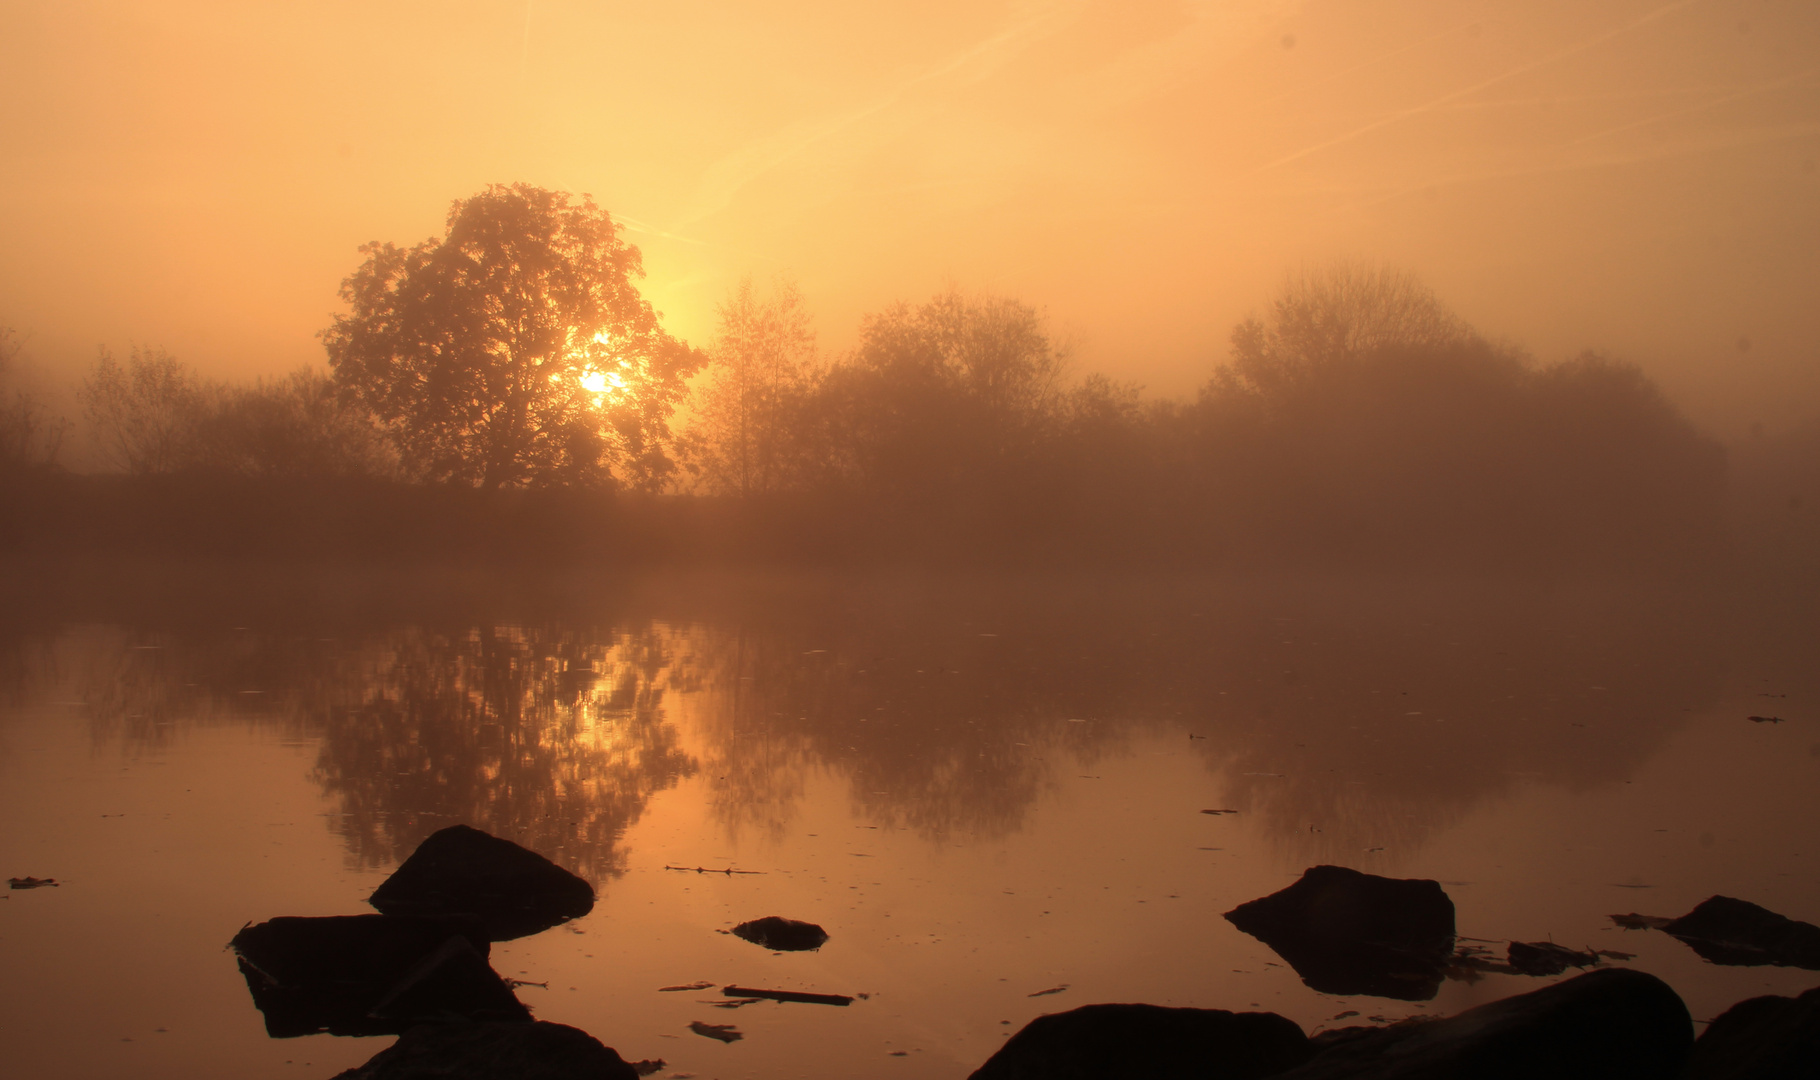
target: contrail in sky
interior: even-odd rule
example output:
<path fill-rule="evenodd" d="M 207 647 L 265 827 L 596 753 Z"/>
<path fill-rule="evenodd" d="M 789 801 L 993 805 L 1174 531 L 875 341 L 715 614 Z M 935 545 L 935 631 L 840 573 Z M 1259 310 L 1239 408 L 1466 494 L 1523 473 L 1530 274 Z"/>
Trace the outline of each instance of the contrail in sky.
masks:
<path fill-rule="evenodd" d="M 725 209 L 741 188 L 809 147 L 892 108 L 917 87 L 956 72 L 976 60 L 1035 36 L 1047 24 L 1054 22 L 1059 8 L 1070 23 L 1079 16 L 1080 4 L 1054 4 L 1036 14 L 990 36 L 933 67 L 910 78 L 870 104 L 814 125 L 798 125 L 796 133 L 783 132 L 758 142 L 744 151 L 726 156 L 709 168 L 702 187 L 709 189 L 703 205 L 678 223 L 687 227 Z"/>
<path fill-rule="evenodd" d="M 1785 78 L 1743 88 L 1685 108 L 1649 117 L 1589 134 L 1573 141 L 1570 145 L 1578 145 L 1662 121 L 1680 118 L 1759 94 L 1791 85 L 1811 81 L 1815 73 L 1813 68 Z"/>
<path fill-rule="evenodd" d="M 1650 23 L 1668 14 L 1697 4 L 1701 0 L 1678 0 L 1653 10 L 1626 24 L 1565 47 L 1532 62 L 1447 94 L 1298 151 L 1260 166 L 1247 175 L 1258 175 L 1335 146 L 1343 144 L 1390 125 L 1434 109 L 1597 46 Z"/>

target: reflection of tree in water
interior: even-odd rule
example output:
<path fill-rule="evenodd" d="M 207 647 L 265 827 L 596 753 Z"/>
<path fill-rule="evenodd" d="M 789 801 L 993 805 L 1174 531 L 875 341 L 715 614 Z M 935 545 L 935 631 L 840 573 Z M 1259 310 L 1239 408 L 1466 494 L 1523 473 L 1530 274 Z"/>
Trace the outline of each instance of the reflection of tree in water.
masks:
<path fill-rule="evenodd" d="M 1381 850 L 1389 863 L 1407 855 L 1489 798 L 1534 781 L 1581 790 L 1622 780 L 1652 756 L 1688 713 L 1716 700 L 1724 663 L 1712 614 L 1693 602 L 1609 594 L 1587 603 L 1511 590 L 1479 590 L 1471 597 L 1357 589 L 1316 601 L 1278 605 L 1293 617 L 1250 615 L 1250 633 L 1233 633 L 1205 681 L 1225 694 L 1201 692 L 1204 741 L 1195 742 L 1232 805 L 1262 823 L 1287 862 L 1360 864 Z"/>
<path fill-rule="evenodd" d="M 530 629 L 483 627 L 444 635 L 418 629 L 337 638 L 240 630 L 202 633 L 92 626 L 20 637 L 20 695 L 81 702 L 95 747 L 116 743 L 130 756 L 168 752 L 192 730 L 232 725 L 258 728 L 300 746 L 319 739 L 314 778 L 338 805 L 329 820 L 356 864 L 381 866 L 400 860 L 434 829 L 460 821 L 505 836 L 595 877 L 616 873 L 624 862 L 615 845 L 650 797 L 695 770 L 662 706 L 666 689 L 692 690 L 691 674 L 675 663 L 680 633 L 648 623 L 628 631 L 577 632 L 554 625 Z"/>
<path fill-rule="evenodd" d="M 782 615 L 724 631 L 704 631 L 696 641 L 704 681 L 716 694 L 700 710 L 704 763 L 712 782 L 715 815 L 733 832 L 750 826 L 776 836 L 787 827 L 814 771 L 825 770 L 846 780 L 854 815 L 887 828 L 903 828 L 938 842 L 961 834 L 997 838 L 1019 830 L 1029 810 L 1068 761 L 1090 762 L 1125 745 L 1134 732 L 1128 724 L 1067 725 L 1066 716 L 1130 716 L 1124 686 L 1053 650 L 1100 647 L 1076 624 L 1042 641 L 996 636 L 974 617 L 941 604 L 918 610 L 847 610 L 842 604 L 822 607 L 799 603 L 776 604 Z"/>
<path fill-rule="evenodd" d="M 624 868 L 618 842 L 652 796 L 696 770 L 661 708 L 665 689 L 684 677 L 673 669 L 676 633 L 648 624 L 627 634 L 590 634 L 554 628 L 484 627 L 445 637 L 414 628 L 371 642 L 359 652 L 361 695 L 358 702 L 328 711 L 314 777 L 339 806 L 335 825 L 356 861 L 377 867 L 401 860 L 430 832 L 459 821 L 512 840 L 596 879 Z"/>
<path fill-rule="evenodd" d="M 857 815 L 882 825 L 910 828 L 933 840 L 964 832 L 998 837 L 1017 830 L 1042 791 L 1068 772 L 1120 754 L 1142 733 L 1166 733 L 1207 759 L 1209 793 L 1259 823 L 1289 861 L 1367 862 L 1375 847 L 1395 858 L 1526 776 L 1576 789 L 1620 780 L 1654 753 L 1685 711 L 1713 701 L 1722 661 L 1701 637 L 1707 612 L 1646 610 L 1618 594 L 1576 605 L 1499 587 L 1424 589 L 1406 582 L 1391 586 L 1224 590 L 1166 596 L 1020 595 L 996 607 L 975 597 L 826 607 L 780 604 L 761 627 L 699 638 L 704 678 L 726 698 L 703 711 L 705 763 L 715 778 L 717 813 L 730 827 L 784 828 L 809 773 L 819 766 L 846 776 Z"/>

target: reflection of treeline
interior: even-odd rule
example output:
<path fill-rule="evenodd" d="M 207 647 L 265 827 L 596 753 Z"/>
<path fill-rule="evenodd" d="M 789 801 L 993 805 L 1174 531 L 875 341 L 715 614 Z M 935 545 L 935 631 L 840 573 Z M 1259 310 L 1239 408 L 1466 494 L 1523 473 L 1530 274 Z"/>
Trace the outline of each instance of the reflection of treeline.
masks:
<path fill-rule="evenodd" d="M 246 724 L 316 745 L 312 777 L 331 801 L 329 822 L 357 866 L 397 861 L 436 828 L 462 821 L 550 853 L 598 879 L 625 865 L 623 835 L 659 791 L 700 775 L 716 818 L 732 833 L 787 834 L 820 777 L 841 785 L 862 822 L 965 844 L 1015 834 L 1046 791 L 1067 786 L 1079 800 L 1102 797 L 1090 775 L 1152 743 L 1202 760 L 1209 782 L 1180 809 L 1237 808 L 1298 860 L 1354 859 L 1371 847 L 1406 853 L 1489 797 L 1529 779 L 1573 789 L 1617 782 L 1647 760 L 1687 711 L 1711 707 L 1733 648 L 1763 656 L 1762 642 L 1740 638 L 1711 605 L 1644 586 L 1594 595 L 1458 582 L 1298 580 L 1289 586 L 976 579 L 830 580 L 733 590 L 717 585 L 665 605 L 666 620 L 594 593 L 511 623 L 453 616 L 424 626 L 397 612 L 353 624 L 305 624 L 306 632 L 77 631 L 0 637 L 0 701 L 83 701 L 98 744 L 121 739 L 129 752 L 173 749 L 199 727 Z M 173 582 L 174 609 L 195 591 Z"/>
<path fill-rule="evenodd" d="M 363 360 L 362 383 L 307 372 L 245 389 L 205 384 L 164 353 L 136 349 L 123 365 L 104 355 L 82 392 L 100 446 L 124 478 L 12 473 L 13 545 L 67 549 L 73 538 L 108 549 L 412 556 L 840 561 L 852 557 L 998 563 L 1134 562 L 1198 565 L 1265 560 L 1493 564 L 1706 557 L 1718 544 L 1726 464 L 1719 446 L 1696 432 L 1637 368 L 1590 354 L 1547 367 L 1474 333 L 1413 279 L 1388 271 L 1344 267 L 1295 280 L 1271 306 L 1233 331 L 1231 353 L 1192 401 L 1151 400 L 1098 374 L 1075 379 L 1037 312 L 1021 303 L 945 294 L 919 306 L 899 305 L 865 319 L 856 349 L 832 360 L 818 355 L 802 298 L 787 284 L 766 297 L 745 286 L 726 305 L 681 432 L 648 409 L 638 417 L 639 481 L 616 484 L 601 450 L 585 470 L 562 455 L 555 433 L 524 432 L 527 458 L 513 465 L 490 428 L 460 433 L 459 409 L 440 405 L 433 440 L 389 387 L 387 420 L 371 410 L 375 361 Z M 573 427 L 599 372 L 591 368 L 550 413 Z M 338 356 L 378 347 L 338 322 Z M 485 445 L 486 466 L 460 467 L 461 447 Z"/>

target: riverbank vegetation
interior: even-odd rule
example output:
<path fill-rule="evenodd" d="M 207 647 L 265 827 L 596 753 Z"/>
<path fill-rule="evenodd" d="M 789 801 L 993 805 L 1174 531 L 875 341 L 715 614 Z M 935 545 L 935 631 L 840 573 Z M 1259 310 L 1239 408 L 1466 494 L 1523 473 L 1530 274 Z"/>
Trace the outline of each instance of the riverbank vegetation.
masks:
<path fill-rule="evenodd" d="M 1362 566 L 1607 566 L 1708 561 L 1726 546 L 1728 462 L 1721 445 L 1692 426 L 1639 367 L 1594 353 L 1544 364 L 1467 326 L 1417 279 L 1389 268 L 1343 264 L 1294 277 L 1268 306 L 1232 330 L 1229 350 L 1190 401 L 1145 397 L 1140 387 L 1076 370 L 1040 312 L 1014 299 L 949 292 L 868 315 L 850 352 L 820 351 L 806 299 L 788 282 L 741 286 L 721 305 L 718 331 L 702 351 L 669 337 L 638 290 L 639 254 L 592 202 L 519 184 L 455 203 L 446 236 L 408 250 L 374 243 L 342 290 L 349 310 L 323 333 L 330 367 L 240 387 L 213 384 L 164 351 L 137 347 L 122 362 L 103 352 L 78 392 L 88 429 L 109 473 L 75 476 L 54 467 L 62 425 L 28 397 L 12 397 L 0 446 L 11 507 L 0 541 L 14 551 L 562 561 L 1207 566 L 1313 562 Z M 1794 446 L 1774 459 L 1777 488 L 1811 480 Z"/>

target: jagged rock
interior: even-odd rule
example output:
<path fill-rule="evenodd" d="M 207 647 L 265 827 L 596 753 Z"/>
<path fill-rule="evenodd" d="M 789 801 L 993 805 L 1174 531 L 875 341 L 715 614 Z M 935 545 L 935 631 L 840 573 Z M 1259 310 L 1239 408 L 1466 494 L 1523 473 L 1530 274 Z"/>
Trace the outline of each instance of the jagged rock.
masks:
<path fill-rule="evenodd" d="M 263 1014 L 269 1035 L 280 1038 L 327 1032 L 339 1035 L 394 1035 L 424 1021 L 457 1018 L 480 1020 L 529 1020 L 529 1013 L 487 963 L 488 942 L 474 921 L 381 915 L 318 917 L 280 917 L 241 930 L 230 943 L 255 1004 Z"/>
<path fill-rule="evenodd" d="M 1165 1007 L 1143 1004 L 1094 1004 L 1030 1021 L 973 1074 L 969 1080 L 1250 1080 L 1267 1077 L 1307 1060 L 1314 1050 L 1296 1023 L 1274 1013 L 1234 1013 L 1222 1010 Z"/>
<path fill-rule="evenodd" d="M 828 934 L 817 924 L 774 916 L 770 916 L 736 925 L 731 932 L 743 939 L 769 949 L 781 951 L 804 951 L 817 949 L 828 940 Z"/>
<path fill-rule="evenodd" d="M 1749 902 L 1716 895 L 1701 903 L 1686 915 L 1662 925 L 1661 929 L 1682 940 L 1708 961 L 1724 965 L 1778 965 L 1820 970 L 1820 927 L 1790 919 Z"/>
<path fill-rule="evenodd" d="M 456 825 L 432 833 L 375 891 L 367 901 L 383 913 L 411 915 L 471 915 L 480 919 L 490 941 L 501 941 L 532 934 L 588 913 L 596 900 L 591 884 L 528 849 L 467 826 Z"/>
<path fill-rule="evenodd" d="M 1276 1076 L 1273 1080 L 1577 1080 L 1675 1080 L 1687 1061 L 1693 1040 L 1691 1019 L 1683 1002 L 1665 982 L 1644 972 L 1605 968 L 1528 993 L 1499 1000 L 1444 1019 L 1397 1024 L 1387 1028 L 1355 1028 L 1324 1034 L 1325 1048 L 1305 1064 Z"/>
<path fill-rule="evenodd" d="M 1714 1020 L 1694 1044 L 1692 1055 L 1680 1080 L 1809 1080 L 1820 1075 L 1820 986 L 1795 997 L 1763 996 L 1740 1002 Z"/>
<path fill-rule="evenodd" d="M 1551 976 L 1563 973 L 1569 966 L 1580 967 L 1597 966 L 1600 957 L 1590 952 L 1581 952 L 1549 942 L 1526 943 L 1513 941 L 1508 944 L 1507 957 L 1509 966 L 1519 973 L 1534 976 Z"/>
<path fill-rule="evenodd" d="M 1390 879 L 1335 866 L 1315 866 L 1288 888 L 1242 905 L 1224 914 L 1238 929 L 1263 941 L 1287 961 L 1308 986 L 1320 992 L 1344 996 L 1371 995 L 1412 1001 L 1433 999 L 1454 948 L 1454 904 L 1435 880 Z"/>
<path fill-rule="evenodd" d="M 536 1022 L 419 1026 L 405 1033 L 393 1046 L 379 1053 L 362 1066 L 339 1073 L 333 1080 L 602 1080 L 637 1080 L 639 1073 L 615 1051 L 577 1028 L 540 1021 Z"/>

